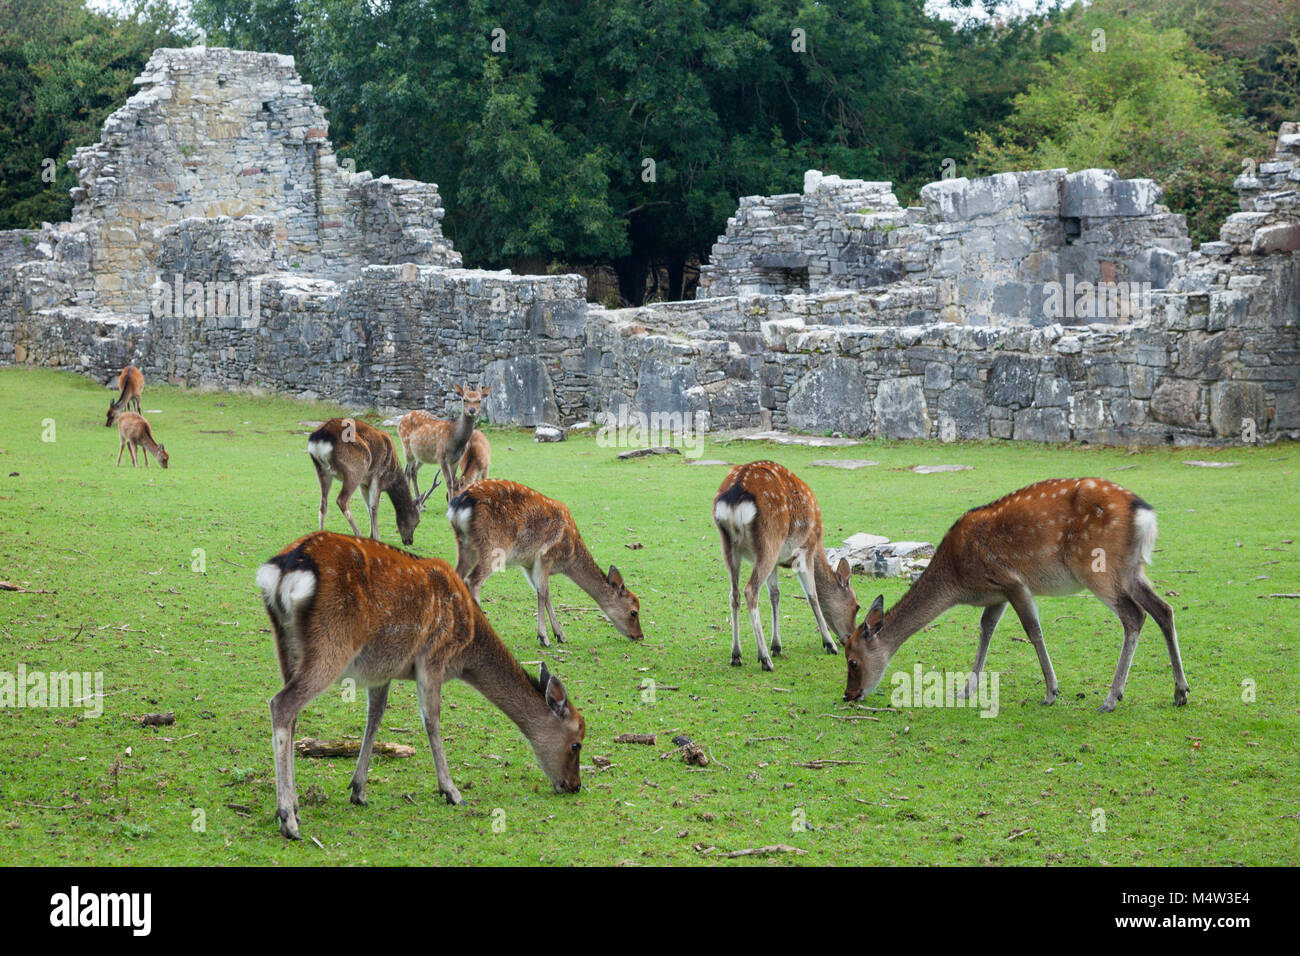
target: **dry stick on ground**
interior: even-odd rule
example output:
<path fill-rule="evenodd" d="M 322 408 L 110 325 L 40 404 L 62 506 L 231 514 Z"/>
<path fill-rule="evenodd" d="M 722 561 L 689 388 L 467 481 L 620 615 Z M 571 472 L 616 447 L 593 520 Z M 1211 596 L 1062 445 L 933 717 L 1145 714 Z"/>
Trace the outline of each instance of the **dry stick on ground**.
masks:
<path fill-rule="evenodd" d="M 41 594 L 53 594 L 58 592 L 54 590 L 38 589 L 32 589 L 5 581 L 0 581 L 0 590 L 22 593 Z"/>
<path fill-rule="evenodd" d="M 1032 826 L 1018 830 L 1014 830 L 1008 835 L 1007 840 L 1009 842 L 1023 836 L 1028 833 L 1033 831 Z"/>
<path fill-rule="evenodd" d="M 804 849 L 784 844 L 777 844 L 753 848 L 749 848 L 727 852 L 718 851 L 714 848 L 710 848 L 704 851 L 704 855 L 715 854 L 725 858 L 735 858 L 751 856 L 764 856 L 782 853 L 792 853 L 798 855 L 806 855 L 808 851 Z"/>
<path fill-rule="evenodd" d="M 851 760 L 836 760 L 820 758 L 816 758 L 812 760 L 804 762 L 797 762 L 792 765 L 810 769 L 823 769 L 829 766 L 865 764 L 869 761 Z"/>
<path fill-rule="evenodd" d="M 304 738 L 295 742 L 295 749 L 298 754 L 307 757 L 331 758 L 338 757 L 358 757 L 360 749 L 360 741 L 337 740 L 329 741 L 312 738 Z M 410 745 L 382 742 L 375 742 L 373 750 L 374 754 L 405 758 L 414 756 L 414 748 Z"/>
<path fill-rule="evenodd" d="M 1260 595 L 1261 598 L 1280 599 L 1300 599 L 1300 593 L 1271 593 L 1273 594 Z"/>
<path fill-rule="evenodd" d="M 843 721 L 863 720 L 880 722 L 881 718 L 867 715 L 838 715 L 826 713 L 819 716 L 821 716 Z"/>

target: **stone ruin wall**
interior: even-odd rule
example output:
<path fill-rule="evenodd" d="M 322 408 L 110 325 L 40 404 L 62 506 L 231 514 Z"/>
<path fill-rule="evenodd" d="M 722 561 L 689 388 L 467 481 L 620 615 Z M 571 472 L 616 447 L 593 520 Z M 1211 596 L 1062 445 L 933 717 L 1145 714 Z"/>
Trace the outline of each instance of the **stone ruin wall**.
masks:
<path fill-rule="evenodd" d="M 285 56 L 198 48 L 155 51 L 132 99 L 106 122 L 101 142 L 77 151 L 73 222 L 0 234 L 0 361 L 69 367 L 106 381 L 131 360 L 150 378 L 198 387 L 267 389 L 392 410 L 454 411 L 451 383 L 478 381 L 493 388 L 485 413 L 497 422 L 570 422 L 620 408 L 704 417 L 712 429 L 760 425 L 895 438 L 1073 440 L 1118 444 L 1239 440 L 1247 418 L 1263 438 L 1300 434 L 1300 203 L 1300 127 L 1284 124 L 1274 160 L 1237 180 L 1242 210 L 1225 222 L 1220 241 L 1193 250 L 1183 219 L 1162 206 L 1159 186 L 1101 170 L 1046 170 L 931 183 L 916 207 L 902 208 L 889 185 L 807 173 L 803 194 L 744 198 L 704 268 L 697 300 L 613 311 L 586 303 L 582 278 L 467 270 L 440 231 L 442 209 L 435 185 L 347 172 L 333 155 L 324 114 Z M 1060 315 L 1061 294 L 1084 283 L 1135 284 L 1145 292 L 1117 313 Z M 251 293 L 252 311 L 208 299 L 196 316 L 176 306 L 190 282 Z"/>

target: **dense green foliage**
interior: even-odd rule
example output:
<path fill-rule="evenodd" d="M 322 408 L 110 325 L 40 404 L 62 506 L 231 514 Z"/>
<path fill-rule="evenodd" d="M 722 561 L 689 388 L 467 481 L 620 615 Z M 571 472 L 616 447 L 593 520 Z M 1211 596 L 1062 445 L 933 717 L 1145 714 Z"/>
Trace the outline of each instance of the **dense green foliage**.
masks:
<path fill-rule="evenodd" d="M 94 143 L 105 118 L 133 92 L 132 82 L 155 47 L 180 44 L 176 14 L 165 2 L 140 1 L 128 18 L 88 11 L 81 0 L 0 0 L 0 229 L 33 227 L 43 221 L 68 220 L 72 205 L 67 192 L 77 181 L 66 163 L 77 147 Z"/>
<path fill-rule="evenodd" d="M 1300 106 L 1300 8 L 1283 0 L 1104 0 L 1010 23 L 982 18 L 960 29 L 925 15 L 923 0 L 861 0 L 832 4 L 795 0 L 601 0 L 577 5 L 508 0 L 193 0 L 192 15 L 212 43 L 293 54 L 330 116 L 333 142 L 362 169 L 438 182 L 449 213 L 443 227 L 471 265 L 541 270 L 553 263 L 614 265 L 625 300 L 640 301 L 651 268 L 666 269 L 669 297 L 681 296 L 686 263 L 706 256 L 741 195 L 797 191 L 808 167 L 853 177 L 893 180 L 906 200 L 953 161 L 959 174 L 972 175 L 1015 166 L 1110 164 L 1127 176 L 1152 176 L 1165 186 L 1170 207 L 1187 214 L 1195 238 L 1210 239 L 1232 204 L 1231 180 L 1243 156 L 1264 157 L 1269 135 Z M 107 113 L 122 102 L 151 49 L 193 35 L 164 0 L 146 0 L 127 18 L 87 12 L 79 0 L 0 0 L 0 228 L 66 217 L 72 175 L 63 164 L 76 146 L 91 142 Z M 57 182 L 40 179 L 44 159 L 56 159 Z M 1106 52 L 1092 52 L 1096 28 L 1107 30 Z"/>
<path fill-rule="evenodd" d="M 726 578 L 710 508 L 725 466 L 688 466 L 676 455 L 620 462 L 588 432 L 559 444 L 535 444 L 528 432 L 491 429 L 493 475 L 521 480 L 567 503 L 597 561 L 617 564 L 640 599 L 646 641 L 629 643 L 568 578 L 550 584 L 569 641 L 541 650 L 534 635 L 536 599 L 519 573 L 496 574 L 483 588 L 484 610 L 515 656 L 559 673 L 588 724 L 583 764 L 607 757 L 612 767 L 584 770 L 581 794 L 552 794 L 527 744 L 507 718 L 461 682 L 445 686 L 442 726 L 451 773 L 468 802 L 456 809 L 442 802 L 410 682 L 396 682 L 379 740 L 413 745 L 412 759 L 375 758 L 365 808 L 347 802 L 352 761 L 297 759 L 304 841 L 286 844 L 275 825 L 269 701 L 281 681 L 255 575 L 259 563 L 316 526 L 319 491 L 305 448 L 310 422 L 338 412 L 335 407 L 148 385 L 142 406 L 171 456 L 170 469 L 114 467 L 118 437 L 102 425 L 109 390 L 55 370 L 0 369 L 0 561 L 5 579 L 43 593 L 0 592 L 0 672 L 102 671 L 103 716 L 84 717 L 80 708 L 0 710 L 0 860 L 52 864 L 774 864 L 1294 864 L 1300 775 L 1293 753 L 1297 689 L 1293 602 L 1262 596 L 1300 591 L 1294 494 L 1300 462 L 1295 444 L 1213 450 L 1234 469 L 1187 468 L 1204 449 L 1116 449 L 1009 443 L 873 442 L 836 450 L 708 440 L 703 456 L 735 463 L 769 456 L 796 470 L 817 492 L 830 540 L 861 531 L 935 542 L 964 510 L 1046 476 L 1102 475 L 1124 483 L 1158 508 L 1161 532 L 1149 576 L 1174 607 L 1191 696 L 1176 709 L 1167 653 L 1154 623 L 1145 627 L 1123 701 L 1114 713 L 1098 714 L 1123 640 L 1117 618 L 1089 594 L 1038 601 L 1062 695 L 1045 708 L 1040 665 L 1011 613 L 992 641 L 987 668 L 1000 674 L 997 717 L 968 708 L 910 706 L 882 712 L 842 703 L 845 658 L 825 656 L 792 572 L 781 572 L 784 648 L 772 674 L 759 671 L 747 621 L 742 630 L 745 666 L 730 667 Z M 979 611 L 953 609 L 900 648 L 884 686 L 863 705 L 888 708 L 897 675 L 968 669 L 975 653 Z M 334 739 L 362 734 L 366 704 L 333 687 L 301 713 L 297 735 Z M 455 543 L 434 501 L 416 532 L 416 553 L 452 558 Z M 853 578 L 859 601 L 899 599 L 907 581 Z M 670 753 L 677 733 L 701 743 L 715 762 L 692 769 Z M 778 843 L 808 854 L 726 861 L 714 853 Z M 853 472 L 810 464 L 831 457 L 876 459 L 881 465 Z M 918 476 L 912 464 L 971 464 L 972 471 Z M 379 517 L 383 539 L 397 544 L 392 506 L 384 499 Z M 614 743 L 620 733 L 657 733 L 655 747 Z M 174 726 L 141 727 L 140 714 L 175 712 Z M 333 505 L 326 527 L 347 528 Z"/>

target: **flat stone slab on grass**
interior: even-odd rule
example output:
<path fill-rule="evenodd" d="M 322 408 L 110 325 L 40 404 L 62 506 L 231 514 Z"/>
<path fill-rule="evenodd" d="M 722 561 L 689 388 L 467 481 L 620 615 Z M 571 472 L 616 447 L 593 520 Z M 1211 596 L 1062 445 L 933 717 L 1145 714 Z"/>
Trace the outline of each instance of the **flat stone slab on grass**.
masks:
<path fill-rule="evenodd" d="M 878 461 L 858 459 L 830 460 L 825 459 L 812 461 L 812 465 L 838 468 L 848 470 L 854 470 L 867 467 L 879 465 Z"/>
<path fill-rule="evenodd" d="M 1183 463 L 1189 466 L 1209 468 L 1225 468 L 1238 466 L 1239 462 L 1230 462 L 1203 460 L 1187 460 Z"/>
<path fill-rule="evenodd" d="M 733 439 L 753 441 L 770 441 L 774 443 L 785 445 L 801 445 L 811 447 L 843 447 L 859 445 L 859 441 L 853 439 L 822 436 L 802 435 L 771 430 L 736 434 L 728 436 Z"/>
<path fill-rule="evenodd" d="M 730 462 L 720 460 L 704 459 L 686 459 L 685 463 L 689 465 L 698 466 L 730 466 Z"/>
<path fill-rule="evenodd" d="M 654 455 L 682 454 L 681 450 L 677 448 L 669 446 L 654 446 L 652 447 L 633 449 L 619 453 L 617 458 L 621 460 L 632 459 Z"/>
<path fill-rule="evenodd" d="M 945 465 L 921 465 L 913 466 L 910 470 L 915 473 L 922 474 L 927 474 L 951 472 L 966 470 L 973 470 L 973 466 L 963 465 L 943 464 Z"/>

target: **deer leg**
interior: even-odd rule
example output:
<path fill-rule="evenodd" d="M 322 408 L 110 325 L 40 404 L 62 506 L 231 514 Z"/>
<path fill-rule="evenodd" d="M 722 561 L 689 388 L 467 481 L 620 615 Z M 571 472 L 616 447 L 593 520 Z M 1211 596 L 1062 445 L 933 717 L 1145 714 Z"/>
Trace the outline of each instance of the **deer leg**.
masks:
<path fill-rule="evenodd" d="M 730 613 L 732 632 L 731 666 L 738 666 L 742 665 L 742 654 L 739 633 L 740 633 L 739 614 L 740 604 L 738 579 L 739 575 L 740 560 L 729 536 L 725 530 L 720 529 L 723 560 L 728 570 L 730 585 Z"/>
<path fill-rule="evenodd" d="M 975 692 L 980 674 L 984 667 L 989 646 L 994 632 L 1007 607 L 1006 601 L 985 608 L 981 616 L 980 629 L 977 652 L 971 673 L 959 696 L 960 700 L 966 700 Z"/>
<path fill-rule="evenodd" d="M 343 478 L 342 488 L 336 500 L 339 507 L 352 529 L 353 533 L 356 537 L 361 537 L 361 532 L 350 511 L 349 504 L 352 495 L 357 486 L 347 478 Z"/>
<path fill-rule="evenodd" d="M 287 838 L 300 839 L 298 800 L 294 777 L 293 737 L 297 715 L 313 699 L 329 687 L 342 671 L 342 666 L 336 669 L 328 667 L 318 659 L 301 668 L 271 700 L 270 707 L 273 731 L 273 747 L 276 777 L 276 814 L 282 834 Z"/>
<path fill-rule="evenodd" d="M 779 611 L 780 595 L 778 576 L 778 569 L 774 568 L 772 572 L 767 579 L 766 584 L 772 608 L 772 638 L 770 646 L 772 655 L 783 654 L 783 649 L 780 637 Z"/>
<path fill-rule="evenodd" d="M 564 643 L 566 639 L 558 620 L 552 604 L 549 586 L 549 570 L 539 561 L 534 571 L 534 575 L 538 582 L 538 589 L 539 601 L 544 602 L 545 608 L 555 640 L 559 643 Z"/>
<path fill-rule="evenodd" d="M 430 674 L 417 670 L 417 688 L 420 700 L 420 712 L 430 743 L 436 769 L 439 789 L 449 804 L 456 805 L 463 803 L 463 798 L 451 779 L 440 733 L 440 681 Z"/>
<path fill-rule="evenodd" d="M 833 638 L 825 621 L 817 594 L 816 579 L 805 548 L 796 553 L 793 564 L 802 588 L 812 609 L 825 651 L 830 654 L 838 654 L 838 646 Z"/>
<path fill-rule="evenodd" d="M 775 570 L 775 561 L 773 557 L 756 553 L 753 571 L 744 591 L 751 622 L 755 635 L 759 660 L 762 670 L 773 672 L 774 668 L 762 631 L 761 617 L 758 607 L 759 592 L 764 582 Z"/>
<path fill-rule="evenodd" d="M 1185 705 L 1189 688 L 1183 669 L 1174 622 L 1174 615 L 1171 607 L 1154 590 L 1148 581 L 1142 576 L 1130 595 L 1155 621 L 1164 635 L 1175 679 L 1174 703 L 1176 707 Z"/>
<path fill-rule="evenodd" d="M 378 513 L 382 490 L 378 481 L 374 481 L 369 487 L 362 485 L 362 492 L 366 499 L 370 518 L 370 539 L 379 540 L 378 527 Z"/>
<path fill-rule="evenodd" d="M 128 450 L 132 463 L 133 468 L 138 467 L 137 447 L 134 441 L 128 440 Z"/>
<path fill-rule="evenodd" d="M 377 732 L 386 709 L 390 683 L 367 688 L 367 722 L 357 764 L 351 783 L 351 802 L 358 805 L 366 805 L 366 787 L 369 764 Z"/>
<path fill-rule="evenodd" d="M 1059 692 L 1057 680 L 1045 643 L 1040 624 L 1036 605 L 1028 588 L 1021 584 L 1009 589 L 1009 600 L 1016 612 L 1027 635 L 1037 654 L 1046 685 L 1046 693 L 1042 704 L 1047 705 L 1053 704 Z"/>
<path fill-rule="evenodd" d="M 420 461 L 408 452 L 407 461 L 405 472 L 412 488 L 413 497 L 418 501 L 419 497 L 418 480 L 418 472 L 420 465 Z"/>
<path fill-rule="evenodd" d="M 141 443 L 137 447 L 139 450 L 139 454 L 144 463 L 144 467 L 148 468 L 150 467 L 149 462 L 150 457 L 149 450 L 145 445 Z"/>
<path fill-rule="evenodd" d="M 319 530 L 323 531 L 328 508 L 328 494 L 333 482 L 333 475 L 327 467 L 323 467 L 314 457 L 312 460 L 316 470 L 321 490 L 321 499 L 319 511 Z"/>
<path fill-rule="evenodd" d="M 1121 593 L 1106 602 L 1120 619 L 1124 629 L 1124 639 L 1117 667 L 1110 690 L 1104 702 L 1098 709 L 1102 712 L 1113 711 L 1118 702 L 1122 699 L 1141 629 L 1145 620 L 1145 613 L 1139 604 L 1127 594 Z"/>
<path fill-rule="evenodd" d="M 119 468 L 123 452 L 125 451 L 127 445 L 126 440 L 124 436 L 122 436 L 120 441 L 119 454 L 117 458 L 117 465 Z"/>

